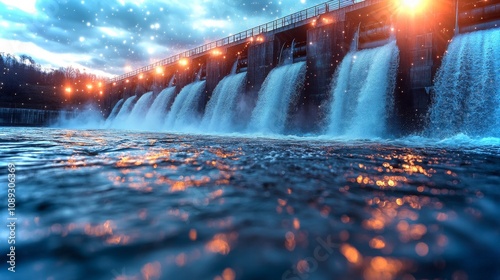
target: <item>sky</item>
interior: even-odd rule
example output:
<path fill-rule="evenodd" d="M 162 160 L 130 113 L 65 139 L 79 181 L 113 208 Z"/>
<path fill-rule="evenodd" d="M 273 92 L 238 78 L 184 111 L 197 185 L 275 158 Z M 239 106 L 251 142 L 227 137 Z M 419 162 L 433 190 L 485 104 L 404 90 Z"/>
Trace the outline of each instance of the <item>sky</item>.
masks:
<path fill-rule="evenodd" d="M 322 0 L 243 1 L 225 0 L 102 0 L 0 0 L 0 51 L 17 55 L 26 54 L 47 69 L 72 66 L 101 76 L 109 77 L 125 73 L 178 53 L 245 30 L 326 1 Z"/>

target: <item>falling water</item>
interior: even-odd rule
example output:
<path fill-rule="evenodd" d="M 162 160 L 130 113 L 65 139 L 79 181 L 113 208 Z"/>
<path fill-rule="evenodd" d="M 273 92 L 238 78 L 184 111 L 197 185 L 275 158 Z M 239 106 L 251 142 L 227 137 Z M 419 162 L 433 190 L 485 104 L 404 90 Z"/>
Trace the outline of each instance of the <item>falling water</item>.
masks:
<path fill-rule="evenodd" d="M 111 125 L 109 125 L 113 128 L 122 128 L 124 124 L 125 124 L 137 98 L 137 96 L 133 95 L 135 96 L 130 97 L 124 102 L 115 118 L 112 120 L 110 120 Z"/>
<path fill-rule="evenodd" d="M 328 134 L 334 136 L 345 136 L 351 138 L 368 138 L 385 136 L 387 121 L 393 106 L 393 94 L 399 59 L 399 51 L 394 40 L 388 44 L 377 48 L 358 51 L 347 54 L 336 72 L 332 82 L 332 101 L 328 118 Z"/>
<path fill-rule="evenodd" d="M 294 39 L 291 44 L 289 48 L 285 49 L 282 49 L 286 46 L 284 44 L 282 48 L 280 55 L 279 64 L 280 65 L 284 65 L 291 64 L 293 63 L 294 53 L 295 43 L 295 39 Z"/>
<path fill-rule="evenodd" d="M 216 87 L 212 96 L 207 105 L 202 122 L 201 129 L 206 131 L 215 132 L 228 132 L 235 131 L 235 124 L 238 98 L 243 91 L 246 79 L 246 72 L 237 74 L 236 73 L 236 63 L 234 64 L 232 73 L 221 81 Z"/>
<path fill-rule="evenodd" d="M 173 87 L 175 85 L 176 81 L 176 75 L 174 74 L 170 80 L 168 86 L 169 87 Z"/>
<path fill-rule="evenodd" d="M 203 71 L 203 67 L 200 67 L 200 68 L 196 75 L 195 80 L 196 81 L 200 81 L 202 77 Z"/>
<path fill-rule="evenodd" d="M 269 74 L 261 88 L 255 109 L 253 110 L 249 126 L 249 130 L 253 132 L 271 133 L 278 134 L 284 131 L 290 107 L 294 104 L 299 94 L 299 90 L 303 85 L 305 77 L 306 67 L 305 61 L 283 66 L 273 69 Z"/>
<path fill-rule="evenodd" d="M 434 101 L 430 111 L 430 120 L 428 133 L 432 136 L 445 137 L 463 133 L 473 136 L 500 136 L 500 49 L 499 45 L 500 39 L 500 29 L 491 29 L 493 30 L 480 31 L 456 36 L 450 45 L 436 77 L 434 91 Z"/>
<path fill-rule="evenodd" d="M 150 129 L 156 129 L 161 128 L 162 125 L 167 112 L 173 101 L 175 94 L 175 87 L 167 87 L 160 92 L 149 109 L 145 118 L 145 126 Z"/>
<path fill-rule="evenodd" d="M 146 92 L 148 93 L 143 94 L 136 103 L 130 113 L 127 119 L 126 125 L 131 128 L 141 129 L 145 127 L 143 126 L 145 118 L 145 117 L 150 107 L 154 97 L 152 92 Z"/>
<path fill-rule="evenodd" d="M 120 99 L 115 105 L 112 110 L 110 114 L 106 120 L 104 126 L 106 128 L 110 126 L 112 122 L 116 117 L 125 101 L 125 99 Z"/>
<path fill-rule="evenodd" d="M 199 109 L 204 97 L 203 91 L 205 90 L 206 81 L 197 81 L 184 87 L 175 99 L 170 111 L 167 115 L 165 126 L 166 130 L 183 131 L 191 129 L 198 125 L 200 117 Z"/>

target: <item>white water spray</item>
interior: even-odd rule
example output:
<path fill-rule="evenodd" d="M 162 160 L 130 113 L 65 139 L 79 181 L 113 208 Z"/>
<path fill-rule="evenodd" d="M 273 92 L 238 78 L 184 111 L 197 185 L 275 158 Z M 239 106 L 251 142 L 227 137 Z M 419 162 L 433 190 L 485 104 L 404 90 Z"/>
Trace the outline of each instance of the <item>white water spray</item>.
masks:
<path fill-rule="evenodd" d="M 300 89 L 303 85 L 305 79 L 306 65 L 305 61 L 279 67 L 272 70 L 264 82 L 260 91 L 257 103 L 252 113 L 251 120 L 248 128 L 250 132 L 257 132 L 269 134 L 278 134 L 284 131 L 288 117 L 289 109 L 296 103 Z"/>
<path fill-rule="evenodd" d="M 120 110 L 114 119 L 110 121 L 110 127 L 115 128 L 127 128 L 129 127 L 125 127 L 128 117 L 137 99 L 137 96 L 133 96 L 129 97 L 123 104 L 120 109 Z"/>
<path fill-rule="evenodd" d="M 226 76 L 216 87 L 212 96 L 207 105 L 204 116 L 202 120 L 200 129 L 209 132 L 235 132 L 235 124 L 237 113 L 237 101 L 244 89 L 246 78 L 246 72 L 242 73 Z"/>
<path fill-rule="evenodd" d="M 115 105 L 112 110 L 105 122 L 104 127 L 107 128 L 111 125 L 112 122 L 116 117 L 119 112 L 125 101 L 125 99 L 120 99 Z"/>
<path fill-rule="evenodd" d="M 377 48 L 358 51 L 347 54 L 335 74 L 332 84 L 332 100 L 328 118 L 327 135 L 340 136 L 350 138 L 366 138 L 381 137 L 385 135 L 387 130 L 387 122 L 393 108 L 393 94 L 399 60 L 399 51 L 394 40 L 388 44 Z"/>
<path fill-rule="evenodd" d="M 435 137 L 447 137 L 462 133 L 471 136 L 487 136 L 500 137 L 500 28 L 490 30 L 480 31 L 456 36 L 449 46 L 435 80 L 433 104 L 430 111 L 430 120 L 428 130 L 429 135 Z"/>
<path fill-rule="evenodd" d="M 154 97 L 152 92 L 147 92 L 141 96 L 137 102 L 134 106 L 127 118 L 126 124 L 128 128 L 137 129 L 144 129 L 144 123 L 145 117 L 150 107 Z"/>
<path fill-rule="evenodd" d="M 169 87 L 162 90 L 154 100 L 154 101 L 149 109 L 145 118 L 145 124 L 146 128 L 154 130 L 162 129 L 161 128 L 164 122 L 164 119 L 172 103 L 175 96 L 175 87 Z"/>
<path fill-rule="evenodd" d="M 175 99 L 170 111 L 167 115 L 165 125 L 165 129 L 172 131 L 189 131 L 198 126 L 200 119 L 200 115 L 199 111 L 200 103 L 204 97 L 203 91 L 205 90 L 206 81 L 197 81 L 184 87 Z"/>

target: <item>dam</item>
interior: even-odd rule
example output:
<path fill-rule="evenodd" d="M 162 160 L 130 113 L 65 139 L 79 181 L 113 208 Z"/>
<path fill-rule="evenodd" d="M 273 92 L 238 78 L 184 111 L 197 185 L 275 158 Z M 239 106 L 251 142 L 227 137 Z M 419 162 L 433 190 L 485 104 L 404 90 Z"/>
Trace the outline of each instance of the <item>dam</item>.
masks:
<path fill-rule="evenodd" d="M 498 85 L 498 67 L 494 65 L 499 52 L 492 46 L 498 43 L 500 16 L 500 1 L 448 0 L 432 3 L 428 1 L 372 0 L 361 1 L 341 0 L 328 2 L 199 47 L 111 79 L 107 85 L 106 111 L 116 111 L 127 98 L 131 106 L 145 106 L 137 101 L 150 92 L 148 106 L 166 89 L 169 93 L 169 102 L 164 102 L 161 115 L 156 114 L 159 119 L 147 121 L 155 124 L 151 129 L 170 129 L 178 131 L 253 131 L 269 133 L 311 133 L 333 135 L 351 134 L 361 137 L 395 135 L 423 131 L 430 123 L 435 123 L 436 110 L 430 110 L 433 105 L 444 106 L 439 97 L 444 81 L 436 81 L 445 70 L 439 71 L 440 67 L 455 67 L 446 62 L 446 56 L 460 45 L 450 49 L 455 41 L 466 42 L 466 36 L 482 37 L 476 44 L 486 44 L 484 52 L 494 52 L 477 58 L 493 70 L 487 72 Z M 214 130 L 214 123 L 219 120 L 226 124 Z M 147 116 L 145 111 L 135 117 Z M 412 2 L 420 2 L 418 6 L 412 6 Z M 480 78 L 476 72 L 471 78 Z M 174 111 L 183 108 L 179 115 Z M 480 50 L 469 50 L 476 54 Z M 128 112 L 114 112 L 122 115 Z M 122 110 L 133 110 L 127 107 Z"/>

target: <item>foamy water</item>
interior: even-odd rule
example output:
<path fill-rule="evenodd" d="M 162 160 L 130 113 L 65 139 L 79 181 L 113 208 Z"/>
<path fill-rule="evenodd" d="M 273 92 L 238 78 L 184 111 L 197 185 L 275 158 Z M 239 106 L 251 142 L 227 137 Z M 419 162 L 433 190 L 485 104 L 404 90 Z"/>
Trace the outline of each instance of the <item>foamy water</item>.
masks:
<path fill-rule="evenodd" d="M 222 136 L 191 135 L 104 130 L 77 130 L 41 128 L 0 128 L 0 161 L 16 163 L 19 229 L 16 246 L 19 263 L 18 279 L 148 279 L 212 279 L 225 273 L 234 274 L 236 279 L 331 279 L 333 274 L 341 279 L 455 278 L 467 276 L 471 279 L 495 279 L 499 274 L 499 192 L 500 140 L 493 138 L 473 138 L 463 135 L 441 140 L 412 136 L 403 139 L 343 141 L 314 137 L 278 136 L 271 138 L 235 134 Z M 11 276 L 2 269 L 0 277 Z M 1 228 L 0 233 L 5 237 L 7 228 Z M 5 221 L 7 213 L 2 211 L 0 217 Z"/>

